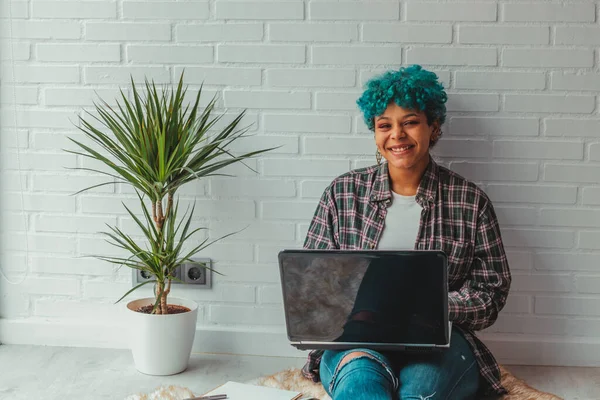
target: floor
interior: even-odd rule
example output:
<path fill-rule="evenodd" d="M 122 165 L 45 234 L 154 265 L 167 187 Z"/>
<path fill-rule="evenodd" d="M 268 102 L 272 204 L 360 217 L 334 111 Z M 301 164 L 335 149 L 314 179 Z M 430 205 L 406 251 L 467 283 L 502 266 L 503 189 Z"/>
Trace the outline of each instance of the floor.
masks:
<path fill-rule="evenodd" d="M 199 394 L 229 380 L 243 382 L 290 367 L 300 367 L 305 362 L 303 358 L 270 357 L 205 354 L 192 354 L 189 369 L 179 375 L 164 377 L 147 376 L 137 372 L 133 366 L 130 351 L 124 350 L 12 345 L 0 345 L 0 400 L 75 400 L 79 399 L 92 400 L 108 399 L 120 400 L 133 393 L 148 392 L 164 384 L 173 384 L 187 387 Z M 524 379 L 536 388 L 554 393 L 568 400 L 600 400 L 600 368 L 552 367 L 534 367 L 514 366 L 508 368 L 517 376 Z"/>

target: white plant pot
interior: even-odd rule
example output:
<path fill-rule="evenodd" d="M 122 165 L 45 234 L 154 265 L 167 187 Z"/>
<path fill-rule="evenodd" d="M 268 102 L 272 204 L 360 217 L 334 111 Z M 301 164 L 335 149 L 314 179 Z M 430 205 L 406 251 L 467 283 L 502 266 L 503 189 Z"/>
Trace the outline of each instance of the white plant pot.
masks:
<path fill-rule="evenodd" d="M 136 369 L 142 373 L 150 375 L 172 375 L 182 372 L 187 368 L 196 331 L 196 327 L 198 304 L 191 300 L 168 297 L 168 304 L 180 305 L 188 308 L 192 311 L 180 314 L 160 315 L 146 314 L 134 311 L 141 307 L 155 303 L 153 298 L 145 298 L 129 302 L 126 309 L 129 328 L 129 335 L 130 344 Z"/>

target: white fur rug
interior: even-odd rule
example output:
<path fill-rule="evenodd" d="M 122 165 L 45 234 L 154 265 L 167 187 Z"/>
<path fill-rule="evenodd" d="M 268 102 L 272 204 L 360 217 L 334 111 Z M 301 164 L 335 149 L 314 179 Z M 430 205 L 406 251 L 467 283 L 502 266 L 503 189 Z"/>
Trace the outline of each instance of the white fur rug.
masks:
<path fill-rule="evenodd" d="M 298 391 L 304 394 L 304 398 L 309 398 L 313 397 L 322 400 L 331 400 L 324 390 L 321 384 L 313 382 L 304 378 L 299 369 L 288 369 L 269 376 L 259 378 L 246 383 L 289 390 Z M 502 383 L 509 391 L 508 395 L 502 397 L 501 400 L 563 400 L 552 394 L 539 391 L 531 387 L 521 380 L 517 378 L 501 366 L 502 378 Z M 124 400 L 183 400 L 194 396 L 190 389 L 174 386 L 164 386 L 151 393 L 145 394 L 137 394 L 129 396 Z"/>
<path fill-rule="evenodd" d="M 124 399 L 127 400 L 182 400 L 194 397 L 195 396 L 193 392 L 187 388 L 176 386 L 171 385 L 169 386 L 162 386 L 158 388 L 154 391 L 147 394 L 143 393 L 135 394 L 129 396 Z"/>
<path fill-rule="evenodd" d="M 325 393 L 320 386 L 304 379 L 301 374 L 295 373 L 295 370 L 286 370 L 273 375 L 255 379 L 244 383 L 255 385 L 278 388 L 285 388 L 291 390 L 302 391 L 304 397 L 299 400 L 316 397 L 322 400 L 332 400 Z M 195 394 L 188 388 L 171 385 L 169 386 L 162 386 L 150 393 L 139 393 L 128 396 L 123 400 L 184 400 L 196 396 L 200 396 L 200 393 Z"/>

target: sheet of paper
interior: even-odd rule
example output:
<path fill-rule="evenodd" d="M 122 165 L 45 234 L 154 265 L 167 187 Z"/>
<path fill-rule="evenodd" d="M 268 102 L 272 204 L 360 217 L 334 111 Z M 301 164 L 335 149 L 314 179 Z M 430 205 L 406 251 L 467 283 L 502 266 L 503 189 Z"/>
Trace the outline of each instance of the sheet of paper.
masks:
<path fill-rule="evenodd" d="M 227 394 L 227 400 L 291 400 L 298 399 L 302 396 L 300 392 L 289 391 L 280 389 L 251 385 L 230 381 L 205 394 L 205 396 L 210 395 Z"/>

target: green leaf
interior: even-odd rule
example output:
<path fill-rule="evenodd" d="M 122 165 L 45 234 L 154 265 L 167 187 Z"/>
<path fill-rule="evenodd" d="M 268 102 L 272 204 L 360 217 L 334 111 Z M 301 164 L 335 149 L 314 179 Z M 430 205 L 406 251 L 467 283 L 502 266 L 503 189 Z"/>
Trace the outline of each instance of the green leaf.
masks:
<path fill-rule="evenodd" d="M 116 305 L 118 303 L 126 297 L 131 293 L 143 286 L 150 283 L 154 283 L 154 281 L 146 281 L 136 286 L 130 290 L 115 302 Z"/>

